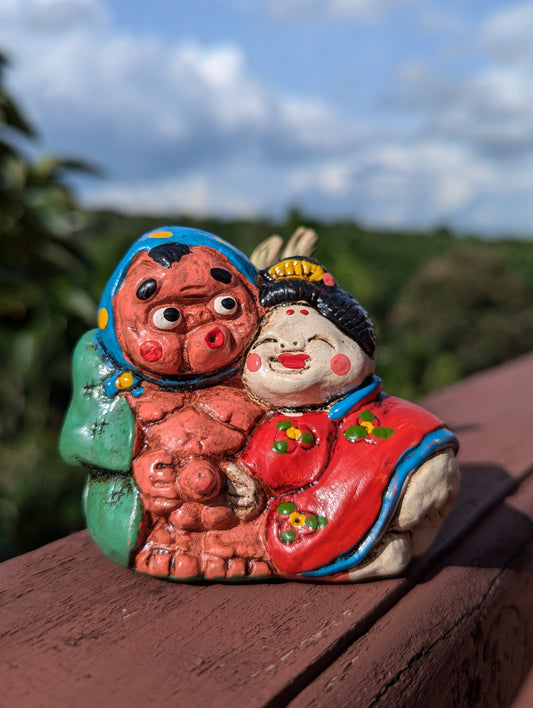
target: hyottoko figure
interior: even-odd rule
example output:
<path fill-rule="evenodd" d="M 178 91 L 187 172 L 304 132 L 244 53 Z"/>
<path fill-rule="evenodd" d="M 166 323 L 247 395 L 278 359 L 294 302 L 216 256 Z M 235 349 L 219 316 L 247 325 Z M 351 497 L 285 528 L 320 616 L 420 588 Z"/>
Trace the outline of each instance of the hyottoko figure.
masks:
<path fill-rule="evenodd" d="M 265 515 L 267 546 L 274 572 L 281 577 L 342 581 L 397 574 L 404 569 L 412 556 L 423 552 L 433 540 L 458 491 L 459 475 L 455 459 L 457 440 L 437 418 L 415 405 L 382 392 L 381 380 L 374 375 L 375 335 L 373 325 L 360 304 L 337 286 L 333 277 L 318 263 L 309 259 L 289 258 L 264 271 L 260 299 L 267 311 L 245 361 L 243 380 L 250 397 L 271 411 L 256 429 L 235 465 L 261 481 L 270 499 Z"/>
<path fill-rule="evenodd" d="M 112 275 L 101 298 L 97 330 L 86 334 L 74 355 L 74 394 L 61 437 L 61 452 L 68 461 L 84 464 L 91 470 L 85 497 L 85 509 L 89 529 L 103 551 L 117 561 L 154 575 L 184 579 L 268 574 L 262 535 L 255 527 L 253 508 L 243 505 L 238 471 L 229 484 L 220 464 L 239 450 L 262 412 L 260 407 L 244 393 L 240 379 L 240 360 L 256 329 L 261 310 L 257 298 L 257 270 L 243 254 L 218 237 L 193 229 L 169 227 L 147 234 L 134 244 Z M 223 558 L 204 546 L 208 531 L 232 529 L 231 540 L 226 543 Z M 248 519 L 245 533 L 241 528 L 243 516 Z M 232 494 L 242 505 L 229 503 Z"/>

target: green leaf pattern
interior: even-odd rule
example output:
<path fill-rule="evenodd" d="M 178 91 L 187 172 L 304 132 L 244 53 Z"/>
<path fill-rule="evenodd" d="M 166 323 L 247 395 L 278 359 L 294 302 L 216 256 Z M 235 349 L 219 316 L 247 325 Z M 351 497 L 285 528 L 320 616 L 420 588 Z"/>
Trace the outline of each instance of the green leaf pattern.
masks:
<path fill-rule="evenodd" d="M 372 438 L 387 439 L 391 437 L 395 432 L 393 428 L 381 426 L 377 416 L 369 410 L 364 410 L 359 414 L 357 424 L 348 426 L 344 432 L 344 438 L 353 443 L 363 439 L 372 440 Z"/>

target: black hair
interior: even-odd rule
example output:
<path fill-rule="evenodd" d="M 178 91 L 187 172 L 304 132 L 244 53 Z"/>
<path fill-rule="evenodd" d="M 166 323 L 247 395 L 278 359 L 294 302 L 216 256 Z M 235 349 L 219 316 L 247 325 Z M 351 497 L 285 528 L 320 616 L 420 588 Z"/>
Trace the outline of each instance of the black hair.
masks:
<path fill-rule="evenodd" d="M 259 296 L 261 304 L 265 307 L 271 307 L 282 304 L 289 304 L 299 301 L 304 301 L 314 308 L 322 315 L 332 322 L 345 334 L 357 343 L 370 358 L 374 359 L 377 343 L 377 339 L 373 323 L 365 309 L 350 294 L 343 290 L 334 283 L 327 285 L 320 281 L 310 281 L 299 278 L 284 277 L 277 279 L 269 274 L 268 269 L 261 272 L 263 283 L 260 288 Z M 311 259 L 291 258 L 291 260 L 303 260 L 320 265 L 317 261 Z"/>
<path fill-rule="evenodd" d="M 180 261 L 183 256 L 190 253 L 190 249 L 187 245 L 178 243 L 165 243 L 152 248 L 149 253 L 150 258 L 165 268 L 170 268 L 172 264 Z"/>

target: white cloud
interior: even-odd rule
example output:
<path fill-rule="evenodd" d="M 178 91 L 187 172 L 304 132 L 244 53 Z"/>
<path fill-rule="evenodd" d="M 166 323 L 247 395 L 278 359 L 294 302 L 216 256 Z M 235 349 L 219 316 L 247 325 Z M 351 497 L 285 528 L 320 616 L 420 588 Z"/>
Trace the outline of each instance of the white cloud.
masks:
<path fill-rule="evenodd" d="M 472 48 L 485 61 L 459 78 L 437 73 L 431 65 L 413 62 L 403 66 L 398 72 L 399 91 L 389 98 L 390 104 L 419 117 L 425 124 L 425 132 L 438 140 L 447 140 L 478 150 L 495 161 L 523 158 L 527 155 L 533 158 L 533 85 L 531 80 L 533 62 L 533 2 L 509 7 L 490 16 L 480 24 L 478 37 L 473 37 Z"/>
<path fill-rule="evenodd" d="M 348 19 L 358 22 L 365 22 L 380 19 L 397 9 L 403 6 L 414 4 L 418 0 L 269 0 L 270 11 L 279 16 L 287 15 L 310 16 L 316 16 L 337 19 Z"/>
<path fill-rule="evenodd" d="M 419 5 L 419 11 L 418 20 L 424 31 L 440 34 L 443 33 L 455 33 L 459 31 L 463 28 L 463 20 L 456 14 L 452 10 L 449 5 L 445 7 L 434 5 L 429 1 Z"/>
<path fill-rule="evenodd" d="M 76 25 L 50 42 L 46 32 L 13 13 L 8 41 L 15 59 L 17 91 L 22 94 L 36 124 L 43 128 L 47 146 L 58 152 L 84 156 L 102 166 L 107 177 L 104 183 L 84 184 L 84 194 L 90 203 L 136 210 L 248 215 L 282 210 L 290 199 L 289 176 L 296 167 L 320 169 L 320 161 L 359 146 L 371 131 L 339 116 L 321 102 L 285 95 L 270 89 L 251 75 L 242 50 L 234 45 L 203 46 L 189 42 L 161 42 L 148 37 L 114 32 L 111 26 Z M 28 52 L 16 52 L 24 37 Z"/>
<path fill-rule="evenodd" d="M 441 222 L 464 228 L 527 230 L 533 222 L 533 88 L 530 81 L 533 50 L 528 53 L 527 32 L 533 37 L 533 20 L 524 4 L 497 14 L 480 28 L 480 43 L 491 59 L 462 79 L 440 77 L 431 66 L 412 61 L 398 72 L 399 91 L 382 110 L 380 129 L 341 115 L 323 101 L 287 94 L 263 83 L 251 71 L 244 51 L 238 45 L 167 41 L 115 30 L 100 0 L 28 0 L 23 13 L 19 0 L 4 0 L 0 8 L 0 35 L 14 60 L 13 85 L 52 151 L 85 157 L 103 165 L 108 179 L 84 187 L 84 197 L 91 203 L 137 211 L 250 216 L 259 213 L 281 214 L 288 205 L 297 204 L 319 216 L 350 216 L 389 227 L 430 226 Z M 285 0 L 286 11 L 299 8 L 363 18 L 367 9 L 392 10 L 399 2 L 360 2 Z M 520 53 L 502 49 L 523 37 Z M 409 118 L 399 128 L 401 114 Z M 45 13 L 48 22 L 36 22 Z"/>
<path fill-rule="evenodd" d="M 126 183 L 122 181 L 109 183 L 104 186 L 97 186 L 92 192 L 90 201 L 101 207 L 119 208 L 127 212 L 166 213 L 185 213 L 202 217 L 210 214 L 214 208 L 220 215 L 243 215 L 247 213 L 246 206 L 242 200 L 235 199 L 224 187 L 213 190 L 206 175 L 194 173 L 184 178 L 172 177 L 148 180 L 138 180 Z"/>
<path fill-rule="evenodd" d="M 420 228 L 430 227 L 436 223 L 451 223 L 466 216 L 472 200 L 481 193 L 497 197 L 498 173 L 485 159 L 474 159 L 467 149 L 430 139 L 420 139 L 403 143 L 398 141 L 381 144 L 375 143 L 339 161 L 333 161 L 316 173 L 300 172 L 294 176 L 292 184 L 302 203 L 310 207 L 313 201 L 323 205 L 324 213 L 329 216 L 358 214 L 360 218 L 372 224 L 390 227 L 410 226 Z"/>
<path fill-rule="evenodd" d="M 527 2 L 519 4 L 511 5 L 489 17 L 483 24 L 481 28 L 481 39 L 491 51 L 495 53 L 500 60 L 507 62 L 531 62 L 533 58 L 533 3 Z"/>
<path fill-rule="evenodd" d="M 531 79 L 533 68 L 533 2 L 510 6 L 490 16 L 480 27 L 479 47 L 488 54 L 488 62 L 473 75 L 454 86 L 452 100 L 442 94 L 443 99 L 438 112 L 433 117 L 436 132 L 449 138 L 463 141 L 477 147 L 497 159 L 508 159 L 533 154 L 533 86 Z M 434 91 L 438 91 L 439 81 L 432 77 Z"/>
<path fill-rule="evenodd" d="M 29 29 L 12 22 L 12 31 L 6 42 L 11 45 L 17 68 L 17 90 L 24 95 L 36 124 L 44 127 L 46 141 L 57 150 L 71 152 L 85 146 L 89 157 L 104 166 L 111 177 L 150 178 L 182 174 L 188 170 L 217 165 L 223 160 L 301 161 L 322 153 L 342 150 L 361 139 L 361 133 L 352 123 L 341 119 L 319 102 L 292 98 L 268 89 L 250 74 L 242 51 L 233 45 L 205 47 L 190 43 L 163 43 L 150 38 L 93 29 L 83 24 L 49 42 L 46 35 L 33 28 L 27 51 L 17 52 L 21 38 L 28 35 Z"/>
<path fill-rule="evenodd" d="M 465 84 L 458 100 L 434 118 L 436 130 L 441 134 L 468 142 L 497 157 L 512 157 L 519 153 L 523 154 L 533 152 L 533 87 L 529 78 L 524 74 L 512 73 L 500 68 L 494 68 L 481 74 Z"/>
<path fill-rule="evenodd" d="M 33 30 L 42 35 L 70 30 L 76 27 L 101 26 L 106 24 L 108 15 L 100 0 L 3 0 L 0 10 L 1 29 L 14 28 L 24 28 L 29 31 Z"/>
<path fill-rule="evenodd" d="M 211 216 L 251 218 L 259 214 L 282 215 L 286 207 L 279 194 L 287 194 L 287 173 L 279 168 L 256 164 L 230 163 L 224 162 L 207 170 L 190 170 L 183 174 L 167 174 L 157 178 L 147 179 L 109 181 L 105 184 L 95 184 L 89 194 L 88 203 L 98 205 L 120 208 L 128 212 L 143 212 L 153 214 L 187 214 L 199 217 Z"/>

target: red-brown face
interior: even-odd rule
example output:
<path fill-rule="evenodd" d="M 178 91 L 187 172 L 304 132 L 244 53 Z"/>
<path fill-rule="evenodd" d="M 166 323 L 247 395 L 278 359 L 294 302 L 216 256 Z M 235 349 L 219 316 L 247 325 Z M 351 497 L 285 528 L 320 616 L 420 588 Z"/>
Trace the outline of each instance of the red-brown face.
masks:
<path fill-rule="evenodd" d="M 212 374 L 229 366 L 239 358 L 249 343 L 258 323 L 258 307 L 252 295 L 253 288 L 224 256 L 207 247 L 197 246 L 168 268 L 154 261 L 147 252 L 141 252 L 132 261 L 123 283 L 114 298 L 113 305 L 117 338 L 125 356 L 139 371 L 165 377 L 171 376 Z"/>

